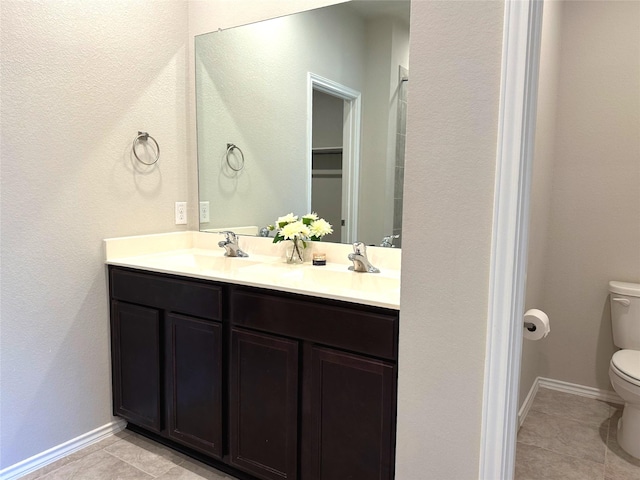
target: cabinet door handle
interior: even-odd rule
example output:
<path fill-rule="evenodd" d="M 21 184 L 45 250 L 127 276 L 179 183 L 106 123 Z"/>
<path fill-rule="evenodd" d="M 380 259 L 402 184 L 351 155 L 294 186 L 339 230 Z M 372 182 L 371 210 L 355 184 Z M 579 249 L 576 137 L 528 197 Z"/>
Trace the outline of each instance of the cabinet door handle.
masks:
<path fill-rule="evenodd" d="M 625 306 L 629 306 L 630 304 L 630 300 L 625 298 L 621 298 L 615 297 L 616 298 L 612 298 L 612 301 L 619 303 Z"/>

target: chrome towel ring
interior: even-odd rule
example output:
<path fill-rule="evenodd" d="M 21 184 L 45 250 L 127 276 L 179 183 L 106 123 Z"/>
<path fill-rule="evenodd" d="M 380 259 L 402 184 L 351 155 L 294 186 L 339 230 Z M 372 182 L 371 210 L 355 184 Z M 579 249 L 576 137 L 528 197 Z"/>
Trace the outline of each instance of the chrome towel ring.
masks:
<path fill-rule="evenodd" d="M 232 143 L 228 143 L 226 152 L 225 156 L 227 164 L 232 170 L 237 172 L 241 171 L 244 167 L 245 161 L 244 155 L 242 151 L 239 147 Z M 240 154 L 241 162 L 238 168 L 233 166 L 230 161 L 230 155 L 234 150 L 238 150 Z"/>
<path fill-rule="evenodd" d="M 139 131 L 137 136 L 134 138 L 132 146 L 133 153 L 136 159 L 140 162 L 146 165 L 154 165 L 158 161 L 160 154 L 160 149 L 158 144 L 156 140 L 146 132 Z M 156 152 L 155 159 L 151 162 L 146 162 L 141 159 L 138 155 L 136 151 L 136 146 L 142 141 L 146 142 L 150 139 L 155 145 Z"/>

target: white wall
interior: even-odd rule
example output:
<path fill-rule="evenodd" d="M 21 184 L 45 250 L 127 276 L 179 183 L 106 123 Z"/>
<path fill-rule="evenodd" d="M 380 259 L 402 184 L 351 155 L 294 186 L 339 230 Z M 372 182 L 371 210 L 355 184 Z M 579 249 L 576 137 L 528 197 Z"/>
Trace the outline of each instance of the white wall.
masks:
<path fill-rule="evenodd" d="M 541 90 L 534 170 L 532 225 L 539 228 L 531 231 L 527 306 L 544 309 L 549 315 L 552 325 L 552 333 L 536 346 L 528 346 L 524 353 L 521 395 L 526 394 L 527 384 L 538 375 L 611 391 L 607 366 L 613 351 L 608 295 L 608 280 L 640 281 L 640 2 L 622 2 L 564 1 L 545 5 L 556 12 L 555 33 L 542 40 L 548 45 L 546 62 L 550 69 L 540 80 L 550 88 Z"/>
<path fill-rule="evenodd" d="M 399 363 L 398 427 L 396 480 L 436 479 L 453 480 L 478 478 L 490 253 L 494 188 L 503 16 L 503 2 L 487 1 L 450 2 L 446 1 L 412 2 L 410 54 L 411 64 L 404 201 Z"/>
<path fill-rule="evenodd" d="M 46 2 L 2 0 L 1 17 L 1 201 L 2 205 L 1 284 L 2 307 L 0 348 L 1 404 L 0 413 L 1 469 L 111 422 L 109 322 L 106 279 L 101 240 L 108 237 L 175 230 L 172 202 L 188 199 L 187 112 L 187 6 L 184 2 L 128 1 L 109 0 Z M 131 142 L 139 130 L 146 130 L 159 142 L 162 152 L 158 167 L 137 171 L 130 158 Z"/>

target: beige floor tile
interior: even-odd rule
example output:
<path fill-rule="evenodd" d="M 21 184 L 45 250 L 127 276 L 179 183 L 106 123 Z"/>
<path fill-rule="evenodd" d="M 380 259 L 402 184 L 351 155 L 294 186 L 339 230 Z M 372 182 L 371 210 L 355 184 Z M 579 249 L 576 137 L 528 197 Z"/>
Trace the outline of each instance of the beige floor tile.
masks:
<path fill-rule="evenodd" d="M 608 419 L 604 425 L 599 426 L 564 418 L 559 416 L 536 412 L 536 414 L 527 416 L 526 420 L 518 434 L 518 442 L 543 448 L 554 452 L 592 461 L 597 463 L 604 464 L 608 423 Z"/>
<path fill-rule="evenodd" d="M 107 446 L 104 450 L 114 456 L 155 477 L 162 475 L 177 465 L 181 464 L 184 460 L 184 456 L 158 443 L 136 434 L 132 434 L 124 439 Z"/>
<path fill-rule="evenodd" d="M 179 466 L 173 468 L 158 478 L 158 480 L 234 480 L 234 477 L 230 477 L 214 468 L 193 460 L 189 459 Z"/>
<path fill-rule="evenodd" d="M 531 410 L 593 424 L 599 425 L 608 420 L 614 410 L 608 403 L 601 401 L 567 393 L 557 391 L 541 387 L 537 392 Z"/>
<path fill-rule="evenodd" d="M 604 468 L 602 464 L 561 454 L 534 446 L 518 443 L 517 448 L 515 472 L 514 480 L 604 480 Z"/>
<path fill-rule="evenodd" d="M 98 450 L 49 473 L 41 478 L 41 480 L 149 480 L 154 477 L 143 472 L 129 464 L 111 455 L 104 450 Z"/>

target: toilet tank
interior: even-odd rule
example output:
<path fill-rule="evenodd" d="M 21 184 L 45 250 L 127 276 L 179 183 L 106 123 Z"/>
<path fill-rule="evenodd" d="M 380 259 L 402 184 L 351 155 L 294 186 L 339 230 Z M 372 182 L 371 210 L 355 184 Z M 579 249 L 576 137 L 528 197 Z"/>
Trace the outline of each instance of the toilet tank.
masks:
<path fill-rule="evenodd" d="M 611 281 L 609 284 L 613 338 L 614 344 L 621 349 L 625 349 L 640 350 L 640 284 L 615 281 Z"/>

